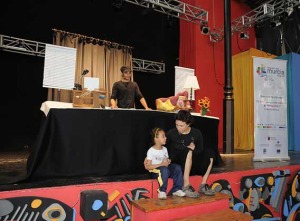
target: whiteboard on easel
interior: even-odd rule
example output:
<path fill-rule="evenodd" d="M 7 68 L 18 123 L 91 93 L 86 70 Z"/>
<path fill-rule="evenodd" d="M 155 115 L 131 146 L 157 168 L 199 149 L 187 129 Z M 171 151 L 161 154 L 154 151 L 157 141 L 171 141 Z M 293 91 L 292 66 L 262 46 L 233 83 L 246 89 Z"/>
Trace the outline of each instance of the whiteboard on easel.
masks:
<path fill-rule="evenodd" d="M 189 90 L 184 88 L 184 86 L 187 76 L 194 76 L 195 74 L 195 70 L 190 68 L 181 67 L 179 66 L 175 66 L 175 93 L 174 95 L 178 94 L 179 92 L 186 91 L 189 93 L 191 92 Z M 192 97 L 194 100 L 194 94 L 193 92 Z"/>
<path fill-rule="evenodd" d="M 43 87 L 61 89 L 72 90 L 74 86 L 75 80 L 75 76 L 76 54 L 76 49 L 74 48 L 60 46 L 48 44 L 46 44 L 44 71 Z"/>

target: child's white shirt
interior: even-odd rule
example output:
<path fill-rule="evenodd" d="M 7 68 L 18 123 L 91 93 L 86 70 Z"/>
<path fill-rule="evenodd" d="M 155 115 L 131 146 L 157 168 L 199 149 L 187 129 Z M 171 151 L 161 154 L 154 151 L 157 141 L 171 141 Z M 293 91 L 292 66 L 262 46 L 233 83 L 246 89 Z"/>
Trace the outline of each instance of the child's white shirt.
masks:
<path fill-rule="evenodd" d="M 161 150 L 158 150 L 153 147 L 149 148 L 149 150 L 147 152 L 147 158 L 148 160 L 152 160 L 152 163 L 153 165 L 162 163 L 163 161 L 168 159 L 169 158 L 167 148 L 163 146 Z"/>

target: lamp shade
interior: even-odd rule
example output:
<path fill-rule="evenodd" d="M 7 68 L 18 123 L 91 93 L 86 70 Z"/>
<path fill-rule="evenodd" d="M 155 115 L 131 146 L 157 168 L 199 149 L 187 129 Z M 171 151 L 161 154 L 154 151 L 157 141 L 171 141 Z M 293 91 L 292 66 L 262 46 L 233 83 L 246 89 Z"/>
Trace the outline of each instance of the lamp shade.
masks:
<path fill-rule="evenodd" d="M 183 88 L 187 89 L 191 89 L 195 90 L 200 89 L 197 78 L 196 76 L 187 76 L 185 83 L 183 87 Z"/>

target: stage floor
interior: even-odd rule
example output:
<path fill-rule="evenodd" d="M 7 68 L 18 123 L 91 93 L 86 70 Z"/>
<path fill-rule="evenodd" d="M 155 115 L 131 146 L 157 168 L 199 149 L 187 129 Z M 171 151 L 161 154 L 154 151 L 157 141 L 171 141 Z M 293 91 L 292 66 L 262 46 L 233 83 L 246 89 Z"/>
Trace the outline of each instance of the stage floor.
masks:
<path fill-rule="evenodd" d="M 127 175 L 108 177 L 83 177 L 61 178 L 53 178 L 38 180 L 30 180 L 26 179 L 26 163 L 29 152 L 25 150 L 24 151 L 14 152 L 0 152 L 0 191 L 5 191 L 23 189 L 27 189 L 45 187 L 49 187 L 71 185 L 92 183 L 105 182 L 130 181 L 148 179 L 150 178 L 147 173 L 138 175 Z M 289 154 L 290 160 L 286 161 L 277 161 L 255 162 L 253 161 L 254 151 L 240 151 L 236 150 L 234 154 L 221 154 L 224 164 L 222 167 L 213 167 L 212 174 L 231 172 L 250 170 L 281 167 L 292 165 L 300 165 L 300 152 L 290 151 Z"/>

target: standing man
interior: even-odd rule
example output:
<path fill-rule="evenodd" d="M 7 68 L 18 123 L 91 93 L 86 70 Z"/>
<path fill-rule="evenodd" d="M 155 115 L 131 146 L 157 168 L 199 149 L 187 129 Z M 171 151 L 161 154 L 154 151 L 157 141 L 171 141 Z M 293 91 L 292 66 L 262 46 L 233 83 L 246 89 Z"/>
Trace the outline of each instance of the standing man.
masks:
<path fill-rule="evenodd" d="M 134 108 L 135 106 L 135 98 L 137 98 L 145 109 L 147 110 L 151 110 L 152 109 L 148 107 L 147 103 L 139 89 L 139 88 L 136 82 L 131 81 L 131 76 L 132 72 L 130 68 L 126 66 L 122 66 L 120 70 L 122 74 L 122 78 L 121 80 L 114 83 L 112 88 L 112 92 L 110 101 L 112 110 L 113 109 L 118 108 Z"/>

